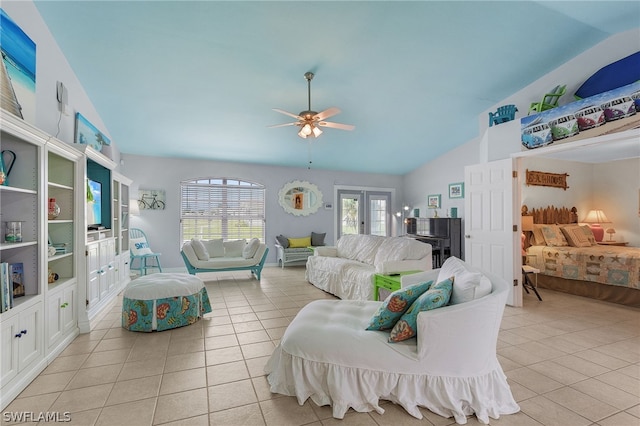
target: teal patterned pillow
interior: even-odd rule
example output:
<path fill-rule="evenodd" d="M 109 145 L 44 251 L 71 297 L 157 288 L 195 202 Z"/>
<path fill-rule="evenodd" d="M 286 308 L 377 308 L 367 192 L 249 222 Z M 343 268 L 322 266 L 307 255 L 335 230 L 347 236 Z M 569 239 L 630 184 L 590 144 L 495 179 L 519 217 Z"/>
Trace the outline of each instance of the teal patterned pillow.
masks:
<path fill-rule="evenodd" d="M 436 284 L 420 296 L 402 316 L 397 322 L 390 333 L 389 342 L 393 343 L 402 341 L 410 338 L 416 336 L 417 332 L 417 317 L 420 312 L 435 309 L 439 307 L 444 306 L 448 303 L 451 296 L 453 284 L 453 278 L 449 278 Z"/>
<path fill-rule="evenodd" d="M 397 321 L 410 306 L 432 285 L 432 281 L 412 285 L 395 291 L 388 296 L 372 318 L 366 330 L 387 330 L 392 329 Z"/>

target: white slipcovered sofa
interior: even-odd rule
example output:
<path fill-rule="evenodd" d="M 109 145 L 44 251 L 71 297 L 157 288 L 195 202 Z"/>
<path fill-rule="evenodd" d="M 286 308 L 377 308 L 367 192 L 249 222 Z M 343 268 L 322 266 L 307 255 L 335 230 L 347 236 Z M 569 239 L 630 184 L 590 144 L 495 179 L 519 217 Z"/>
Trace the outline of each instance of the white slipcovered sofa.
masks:
<path fill-rule="evenodd" d="M 226 271 L 249 270 L 259 280 L 269 250 L 266 244 L 260 242 L 256 237 L 248 241 L 244 240 L 223 241 L 222 239 L 202 240 L 193 239 L 184 243 L 181 250 L 181 254 L 189 273 L 193 275 L 202 272 L 217 272 Z"/>
<path fill-rule="evenodd" d="M 517 413 L 519 409 L 497 358 L 496 349 L 498 334 L 510 286 L 504 279 L 471 267 L 457 258 L 453 274 L 446 263 L 443 268 L 402 277 L 402 287 L 432 280 L 440 283 L 441 275 L 454 276 L 450 305 L 417 313 L 417 336 L 398 343 L 389 343 L 390 331 L 365 330 L 383 302 L 335 300 L 319 300 L 306 305 L 291 322 L 264 368 L 272 392 L 296 397 L 300 406 L 309 398 L 319 406 L 331 405 L 334 418 L 342 419 L 350 407 L 359 412 L 384 412 L 379 400 L 388 400 L 400 405 L 412 416 L 422 420 L 421 406 L 446 418 L 453 417 L 458 424 L 465 424 L 469 415 L 475 415 L 480 423 L 489 424 L 489 417 L 497 419 L 502 415 Z"/>
<path fill-rule="evenodd" d="M 311 284 L 342 299 L 351 300 L 374 300 L 374 274 L 392 274 L 407 271 L 424 271 L 432 269 L 432 246 L 410 238 L 398 237 L 386 237 L 358 234 L 360 235 L 345 235 L 338 240 L 336 246 L 327 246 L 315 248 L 314 256 L 310 256 L 307 260 L 305 277 Z"/>

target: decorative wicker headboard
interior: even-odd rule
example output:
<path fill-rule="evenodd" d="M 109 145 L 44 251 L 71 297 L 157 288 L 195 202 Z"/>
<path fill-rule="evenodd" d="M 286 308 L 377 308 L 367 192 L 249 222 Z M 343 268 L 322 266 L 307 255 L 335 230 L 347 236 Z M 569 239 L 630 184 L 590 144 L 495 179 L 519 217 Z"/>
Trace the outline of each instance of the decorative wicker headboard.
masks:
<path fill-rule="evenodd" d="M 533 220 L 534 224 L 567 224 L 578 223 L 578 216 L 576 207 L 571 208 L 550 206 L 538 209 L 534 208 L 530 211 L 526 205 L 522 205 L 521 212 L 522 216 L 533 216 Z"/>

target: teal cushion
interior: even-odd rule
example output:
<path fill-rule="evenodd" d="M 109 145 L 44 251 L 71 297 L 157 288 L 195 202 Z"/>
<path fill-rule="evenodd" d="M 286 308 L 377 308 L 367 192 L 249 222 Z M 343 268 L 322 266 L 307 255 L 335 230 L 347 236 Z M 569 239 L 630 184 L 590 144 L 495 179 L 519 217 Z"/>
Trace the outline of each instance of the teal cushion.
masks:
<path fill-rule="evenodd" d="M 403 314 L 418 298 L 422 294 L 430 288 L 432 281 L 412 285 L 395 291 L 388 296 L 372 318 L 366 330 L 387 330 L 392 329 L 397 321 Z"/>
<path fill-rule="evenodd" d="M 451 296 L 453 284 L 453 279 L 449 278 L 434 285 L 419 297 L 401 317 L 390 332 L 389 342 L 393 343 L 402 341 L 413 337 L 417 335 L 417 317 L 420 312 L 435 309 L 439 307 L 444 306 L 448 303 Z"/>

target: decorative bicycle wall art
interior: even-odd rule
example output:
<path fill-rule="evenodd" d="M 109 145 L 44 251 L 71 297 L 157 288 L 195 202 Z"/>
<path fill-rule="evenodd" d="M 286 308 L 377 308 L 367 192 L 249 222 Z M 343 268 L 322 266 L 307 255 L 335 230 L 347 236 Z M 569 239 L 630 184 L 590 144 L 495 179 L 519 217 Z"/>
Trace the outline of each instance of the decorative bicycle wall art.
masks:
<path fill-rule="evenodd" d="M 139 194 L 138 205 L 141 210 L 165 210 L 165 190 L 155 190 L 139 189 Z"/>

